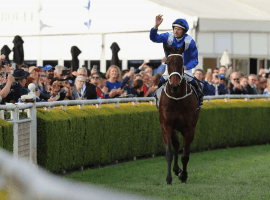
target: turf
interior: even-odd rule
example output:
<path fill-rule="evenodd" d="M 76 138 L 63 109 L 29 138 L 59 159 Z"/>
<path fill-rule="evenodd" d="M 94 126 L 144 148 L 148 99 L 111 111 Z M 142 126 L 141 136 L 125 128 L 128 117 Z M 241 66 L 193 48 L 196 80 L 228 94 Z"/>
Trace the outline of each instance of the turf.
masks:
<path fill-rule="evenodd" d="M 182 184 L 174 174 L 173 179 L 172 186 L 167 186 L 166 181 L 166 171 L 167 165 L 164 157 L 151 158 L 142 160 L 133 161 L 117 165 L 104 167 L 99 169 L 90 169 L 80 172 L 75 172 L 65 177 L 67 178 L 83 182 L 87 182 L 110 188 L 115 188 L 126 192 L 130 192 L 148 197 L 177 200 L 182 199 L 257 199 L 270 199 L 270 145 L 264 145 L 260 146 L 241 147 L 217 150 L 191 154 L 187 170 L 189 176 L 186 184 Z"/>

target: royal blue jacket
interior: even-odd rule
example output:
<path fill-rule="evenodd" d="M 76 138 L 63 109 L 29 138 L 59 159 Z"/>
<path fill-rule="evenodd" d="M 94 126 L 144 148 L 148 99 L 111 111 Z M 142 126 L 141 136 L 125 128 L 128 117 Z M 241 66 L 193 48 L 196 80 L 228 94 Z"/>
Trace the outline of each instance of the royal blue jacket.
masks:
<path fill-rule="evenodd" d="M 184 59 L 184 66 L 186 66 L 188 71 L 189 70 L 195 68 L 198 64 L 198 51 L 195 43 L 191 36 L 184 34 L 184 36 L 182 38 L 178 39 L 175 38 L 173 33 L 174 32 L 159 34 L 156 32 L 159 30 L 152 28 L 150 32 L 150 38 L 153 42 L 166 44 L 167 45 L 179 48 L 185 43 L 185 48 L 183 57 Z M 164 50 L 166 58 L 167 56 L 167 55 L 165 51 Z"/>

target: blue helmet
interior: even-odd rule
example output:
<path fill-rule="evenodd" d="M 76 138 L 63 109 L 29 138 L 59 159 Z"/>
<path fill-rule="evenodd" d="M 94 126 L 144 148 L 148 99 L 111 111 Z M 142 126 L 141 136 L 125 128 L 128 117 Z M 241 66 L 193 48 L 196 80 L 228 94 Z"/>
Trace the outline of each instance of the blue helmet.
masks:
<path fill-rule="evenodd" d="M 172 28 L 176 27 L 174 26 L 181 27 L 183 30 L 184 28 L 185 33 L 189 30 L 189 26 L 186 20 L 184 19 L 178 19 L 174 21 L 172 25 Z"/>

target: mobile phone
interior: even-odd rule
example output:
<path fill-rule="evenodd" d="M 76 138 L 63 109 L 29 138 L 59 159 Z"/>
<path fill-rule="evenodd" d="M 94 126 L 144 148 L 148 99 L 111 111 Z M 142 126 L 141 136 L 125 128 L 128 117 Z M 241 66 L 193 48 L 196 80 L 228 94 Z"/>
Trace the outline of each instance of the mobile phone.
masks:
<path fill-rule="evenodd" d="M 64 86 L 66 84 L 62 81 L 58 81 L 58 86 Z"/>
<path fill-rule="evenodd" d="M 130 70 L 134 72 L 134 67 L 130 67 Z"/>
<path fill-rule="evenodd" d="M 62 75 L 70 75 L 70 70 L 63 70 L 62 73 Z"/>
<path fill-rule="evenodd" d="M 97 70 L 97 65 L 93 65 L 93 68 Z"/>
<path fill-rule="evenodd" d="M 209 68 L 208 67 L 207 72 L 211 72 L 212 74 L 212 70 L 213 69 Z"/>
<path fill-rule="evenodd" d="M 12 63 L 12 66 L 15 70 L 16 68 L 16 63 Z"/>

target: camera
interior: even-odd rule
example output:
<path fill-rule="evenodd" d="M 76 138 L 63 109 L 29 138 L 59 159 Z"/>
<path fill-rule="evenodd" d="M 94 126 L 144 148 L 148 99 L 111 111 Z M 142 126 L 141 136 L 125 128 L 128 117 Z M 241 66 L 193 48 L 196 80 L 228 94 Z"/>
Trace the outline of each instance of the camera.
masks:
<path fill-rule="evenodd" d="M 215 78 L 218 79 L 218 75 L 215 75 Z"/>

